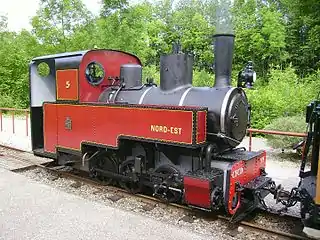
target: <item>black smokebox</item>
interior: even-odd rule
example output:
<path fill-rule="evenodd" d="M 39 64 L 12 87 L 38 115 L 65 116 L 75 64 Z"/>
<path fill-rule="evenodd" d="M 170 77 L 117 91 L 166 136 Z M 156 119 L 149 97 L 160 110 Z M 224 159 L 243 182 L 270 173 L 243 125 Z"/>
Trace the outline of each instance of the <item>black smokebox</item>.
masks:
<path fill-rule="evenodd" d="M 215 64 L 214 69 L 215 67 L 215 80 L 214 87 L 220 88 L 227 87 L 231 85 L 231 79 L 232 65 L 234 46 L 234 40 L 235 36 L 232 34 L 217 34 L 213 36 L 214 38 L 214 46 Z"/>

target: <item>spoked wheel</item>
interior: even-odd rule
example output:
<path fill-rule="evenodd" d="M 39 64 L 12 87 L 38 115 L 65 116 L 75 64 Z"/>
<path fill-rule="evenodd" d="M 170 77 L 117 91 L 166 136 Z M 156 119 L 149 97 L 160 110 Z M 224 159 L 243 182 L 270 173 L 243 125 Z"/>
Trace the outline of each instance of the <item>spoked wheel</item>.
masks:
<path fill-rule="evenodd" d="M 99 169 L 108 171 L 112 172 L 117 173 L 117 160 L 114 156 L 104 155 L 106 156 L 101 156 L 91 160 L 92 161 L 91 166 L 92 166 L 91 169 L 93 169 L 94 174 L 94 178 L 95 177 L 102 182 L 107 185 L 110 185 L 115 182 L 114 181 L 112 178 L 106 177 L 95 171 L 95 169 Z"/>
<path fill-rule="evenodd" d="M 172 166 L 168 165 L 164 165 L 159 167 L 155 170 L 155 173 L 165 174 L 169 176 L 161 183 L 161 184 L 165 186 L 169 185 L 170 186 L 174 186 L 172 187 L 178 186 L 179 183 L 177 181 L 180 177 L 180 173 L 177 169 Z M 166 188 L 159 188 L 156 195 L 161 199 L 166 202 L 170 203 L 177 202 L 180 200 L 182 194 L 180 192 Z"/>
<path fill-rule="evenodd" d="M 134 160 L 126 160 L 121 164 L 119 172 L 123 175 L 125 176 L 129 176 L 135 179 L 135 173 L 134 175 L 135 170 L 134 166 L 135 164 Z M 120 180 L 119 183 L 120 186 L 130 192 L 134 194 L 141 192 L 141 185 L 139 181 L 135 182 L 129 182 Z"/>

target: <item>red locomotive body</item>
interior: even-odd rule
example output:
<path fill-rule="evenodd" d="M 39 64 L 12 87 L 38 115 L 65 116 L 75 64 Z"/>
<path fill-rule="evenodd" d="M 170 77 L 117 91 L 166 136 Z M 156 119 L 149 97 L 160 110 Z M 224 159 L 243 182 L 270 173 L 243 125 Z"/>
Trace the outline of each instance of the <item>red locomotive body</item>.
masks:
<path fill-rule="evenodd" d="M 139 106 L 109 106 L 93 104 L 63 104 L 47 103 L 43 105 L 44 113 L 44 151 L 56 154 L 56 148 L 58 147 L 80 151 L 83 143 L 102 145 L 111 148 L 119 149 L 119 140 L 124 139 L 134 139 L 144 141 L 152 141 L 191 146 L 195 147 L 200 146 L 205 142 L 205 116 L 199 121 L 198 115 L 205 113 L 205 110 L 200 108 L 163 108 L 156 106 L 144 106 L 144 109 Z"/>
<path fill-rule="evenodd" d="M 214 87 L 192 87 L 192 58 L 185 54 L 177 53 L 162 57 L 160 67 L 161 78 L 159 87 L 151 81 L 142 85 L 142 67 L 139 58 L 128 53 L 110 50 L 96 50 L 53 55 L 36 58 L 30 63 L 32 149 L 36 155 L 54 158 L 60 166 L 67 164 L 87 172 L 93 177 L 111 184 L 117 184 L 135 193 L 148 188 L 153 191 L 153 195 L 169 202 L 178 202 L 209 211 L 223 209 L 229 214 L 242 217 L 242 213 L 256 208 L 261 200 L 269 193 L 268 188 L 274 183 L 265 174 L 266 152 L 249 152 L 241 148 L 236 148 L 245 135 L 249 120 L 250 110 L 245 93 L 241 88 L 230 87 L 230 78 L 233 42 L 233 36 L 220 34 L 217 38 L 216 61 L 216 81 Z M 42 63 L 46 63 L 50 69 L 48 76 L 40 76 L 37 67 Z"/>

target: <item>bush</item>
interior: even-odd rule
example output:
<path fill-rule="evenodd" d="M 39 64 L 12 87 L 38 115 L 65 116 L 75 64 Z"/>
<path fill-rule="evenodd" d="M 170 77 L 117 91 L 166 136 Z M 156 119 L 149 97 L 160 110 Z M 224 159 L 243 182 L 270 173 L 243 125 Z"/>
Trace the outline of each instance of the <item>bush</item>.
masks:
<path fill-rule="evenodd" d="M 5 108 L 19 108 L 20 106 L 20 102 L 17 102 L 17 100 L 14 100 L 13 97 L 6 95 L 0 94 L 0 107 Z"/>
<path fill-rule="evenodd" d="M 297 116 L 286 117 L 282 117 L 274 119 L 271 124 L 268 125 L 263 129 L 268 130 L 274 130 L 292 132 L 297 132 L 302 133 L 306 131 L 306 127 L 307 125 L 305 121 L 305 116 L 303 115 L 295 115 Z M 266 137 L 269 144 L 274 148 L 292 148 L 293 145 L 302 140 L 302 138 L 296 137 L 285 136 L 273 135 L 267 135 Z"/>
<path fill-rule="evenodd" d="M 320 81 L 316 81 L 316 77 L 312 76 L 304 79 L 299 79 L 295 73 L 295 69 L 289 67 L 284 70 L 275 69 L 271 70 L 270 78 L 268 80 L 268 84 L 258 86 L 253 90 L 246 90 L 249 101 L 252 106 L 252 117 L 251 126 L 254 128 L 262 129 L 269 124 L 275 119 L 279 117 L 294 116 L 304 112 L 306 106 L 317 96 L 320 86 Z"/>
<path fill-rule="evenodd" d="M 146 79 L 148 78 L 152 78 L 154 79 L 154 83 L 156 83 L 159 87 L 160 81 L 160 73 L 158 67 L 154 65 L 149 65 L 151 66 L 144 66 L 143 69 L 143 74 L 142 79 L 143 83 L 146 83 Z"/>
<path fill-rule="evenodd" d="M 211 74 L 205 71 L 206 70 L 197 71 L 199 70 L 194 70 L 193 73 L 193 86 L 198 87 L 212 87 L 214 83 L 214 74 Z"/>

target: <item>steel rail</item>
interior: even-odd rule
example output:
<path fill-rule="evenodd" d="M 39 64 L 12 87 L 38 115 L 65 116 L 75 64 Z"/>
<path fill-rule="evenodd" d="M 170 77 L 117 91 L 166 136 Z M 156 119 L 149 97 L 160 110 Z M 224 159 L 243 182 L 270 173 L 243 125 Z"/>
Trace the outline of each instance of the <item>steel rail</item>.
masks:
<path fill-rule="evenodd" d="M 103 185 L 103 183 L 70 173 L 62 171 L 56 170 L 41 164 L 33 163 L 32 161 L 24 159 L 15 155 L 7 154 L 9 155 L 4 155 L 30 164 L 30 161 L 33 165 L 21 168 L 19 168 L 12 171 L 15 172 L 30 170 L 32 168 L 37 168 L 37 167 L 66 178 L 75 180 L 83 182 L 83 183 L 87 183 L 94 186 L 100 190 L 104 191 L 106 190 L 115 194 L 119 193 L 123 194 L 122 197 L 135 197 L 139 198 L 142 202 L 150 204 L 155 202 L 164 206 L 168 206 L 188 211 L 189 212 L 194 213 L 194 209 L 187 206 L 174 203 L 166 203 L 157 198 L 142 194 L 133 194 L 124 189 L 112 186 L 107 185 Z M 264 227 L 256 224 L 251 223 L 247 221 L 242 221 L 237 224 L 247 227 L 285 237 L 292 239 L 304 240 L 308 240 L 309 238 L 302 236 Z M 232 218 L 221 215 L 215 215 L 218 219 L 228 222 Z M 7 148 L 11 150 L 16 150 L 22 152 L 31 153 L 20 149 L 13 148 L 15 147 L 10 147 L 4 146 L 0 144 L 0 147 Z"/>

